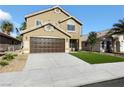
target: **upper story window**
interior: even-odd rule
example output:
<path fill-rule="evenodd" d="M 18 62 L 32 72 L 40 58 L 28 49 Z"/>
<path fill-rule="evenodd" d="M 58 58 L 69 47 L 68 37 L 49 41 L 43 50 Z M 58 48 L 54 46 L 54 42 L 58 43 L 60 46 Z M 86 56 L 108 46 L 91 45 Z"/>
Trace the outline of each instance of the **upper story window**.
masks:
<path fill-rule="evenodd" d="M 72 25 L 68 24 L 67 27 L 68 31 L 75 31 L 75 25 Z"/>
<path fill-rule="evenodd" d="M 36 26 L 41 26 L 42 24 L 43 23 L 39 20 L 36 20 L 35 25 Z"/>
<path fill-rule="evenodd" d="M 70 33 L 71 32 L 75 31 L 75 24 L 73 20 L 69 20 L 67 23 L 67 29 Z"/>

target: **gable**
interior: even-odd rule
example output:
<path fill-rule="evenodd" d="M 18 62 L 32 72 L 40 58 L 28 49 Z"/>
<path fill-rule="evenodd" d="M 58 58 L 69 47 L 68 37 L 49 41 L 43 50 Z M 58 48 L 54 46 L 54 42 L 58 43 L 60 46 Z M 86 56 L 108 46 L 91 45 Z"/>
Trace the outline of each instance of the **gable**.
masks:
<path fill-rule="evenodd" d="M 62 23 L 69 20 L 72 20 L 81 25 L 83 24 L 80 22 L 80 21 L 73 17 L 70 17 L 63 19 L 58 22 L 61 23 Z"/>
<path fill-rule="evenodd" d="M 63 11 L 62 13 L 62 10 L 58 8 L 60 11 L 60 13 L 56 13 L 56 10 L 57 8 L 53 9 L 52 9 L 48 11 L 42 13 L 38 13 L 27 18 L 26 17 L 27 27 L 28 28 L 35 26 L 35 22 L 36 20 L 40 20 L 44 23 L 49 22 L 57 22 L 63 19 L 64 19 L 68 18 L 68 14 L 67 16 Z"/>
<path fill-rule="evenodd" d="M 46 12 L 52 11 L 56 9 L 58 9 L 66 15 L 69 16 L 71 15 L 69 14 L 64 10 L 58 6 L 55 6 L 55 7 L 44 10 L 32 13 L 25 16 L 25 18 L 28 18 L 36 15 L 45 13 Z"/>
<path fill-rule="evenodd" d="M 61 38 L 69 38 L 69 36 L 63 33 L 57 29 L 55 27 L 54 31 L 50 31 L 49 33 L 49 31 L 45 31 L 44 28 L 45 27 L 41 27 L 37 29 L 35 29 L 33 30 L 24 34 L 23 35 L 23 40 L 26 40 L 26 37 L 28 41 L 30 38 L 31 37 L 36 37 L 45 36 L 43 37 L 48 36 Z"/>
<path fill-rule="evenodd" d="M 58 31 L 63 34 L 69 37 L 71 37 L 68 33 L 64 32 L 61 28 L 58 27 L 53 25 L 54 24 L 49 23 L 47 24 L 43 24 L 45 25 L 35 28 L 31 28 L 33 29 L 26 30 L 22 33 L 20 34 L 22 35 L 28 33 L 30 33 L 35 32 L 36 33 L 35 31 L 40 29 L 43 28 L 44 28 L 44 32 L 45 30 L 45 26 L 51 25 L 49 26 L 51 26 L 57 31 Z M 53 33 L 55 31 L 47 32 L 46 30 L 46 33 L 51 33 L 52 32 Z"/>
<path fill-rule="evenodd" d="M 38 11 L 40 12 L 33 13 L 25 17 L 26 21 L 31 18 L 33 19 L 34 18 L 38 18 L 39 16 L 42 17 L 42 20 L 53 20 L 57 21 L 57 19 L 60 20 L 60 19 L 64 19 L 69 17 L 69 14 L 65 13 L 63 10 L 58 7 L 55 8 L 53 8 L 42 12 Z M 48 19 L 45 18 L 46 16 L 47 18 Z"/>

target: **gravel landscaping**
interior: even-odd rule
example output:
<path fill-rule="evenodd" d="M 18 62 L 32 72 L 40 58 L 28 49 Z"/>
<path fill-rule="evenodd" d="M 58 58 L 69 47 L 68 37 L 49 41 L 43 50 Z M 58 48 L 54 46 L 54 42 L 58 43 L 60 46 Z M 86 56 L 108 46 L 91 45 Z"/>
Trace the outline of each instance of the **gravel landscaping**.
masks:
<path fill-rule="evenodd" d="M 19 54 L 19 55 L 15 57 L 16 58 L 10 61 L 9 60 L 9 64 L 5 66 L 0 66 L 0 73 L 7 72 L 12 72 L 19 71 L 23 70 L 24 66 L 25 66 L 28 54 Z"/>

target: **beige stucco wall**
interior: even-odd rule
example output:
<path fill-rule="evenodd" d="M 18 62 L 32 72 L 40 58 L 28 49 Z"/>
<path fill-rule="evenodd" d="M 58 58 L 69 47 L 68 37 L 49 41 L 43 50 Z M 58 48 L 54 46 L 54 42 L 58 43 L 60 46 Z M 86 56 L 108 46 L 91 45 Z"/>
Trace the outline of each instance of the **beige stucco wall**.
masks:
<path fill-rule="evenodd" d="M 44 26 L 43 28 L 40 28 L 34 31 L 27 33 L 26 32 L 23 36 L 23 46 L 24 44 L 23 50 L 24 52 L 29 53 L 30 49 L 30 37 L 48 37 L 53 38 L 51 37 L 56 38 L 54 37 L 58 38 L 62 38 L 65 39 L 65 52 L 69 52 L 70 48 L 69 50 L 69 37 L 66 35 L 62 33 L 56 29 L 53 30 L 55 31 L 51 31 L 49 32 L 44 30 Z"/>
<path fill-rule="evenodd" d="M 70 38 L 75 39 L 79 39 L 81 32 L 81 25 L 72 19 L 67 20 L 63 22 L 60 24 L 58 22 L 64 19 L 68 18 L 68 17 L 65 13 L 61 12 L 60 14 L 56 14 L 54 10 L 50 10 L 52 11 L 45 12 L 31 17 L 27 18 L 27 29 L 29 29 L 36 26 L 35 25 L 36 20 L 41 20 L 43 24 L 49 22 L 56 23 L 56 25 L 57 25 L 63 29 L 64 29 L 65 32 L 67 32 L 73 36 Z M 67 29 L 67 22 L 70 20 L 74 21 L 75 25 L 75 30 L 77 31 L 73 32 L 68 32 Z"/>
<path fill-rule="evenodd" d="M 67 24 L 68 20 L 63 22 L 64 23 L 59 24 L 59 20 L 60 21 L 69 17 L 69 16 L 64 13 L 61 11 L 61 13 L 57 14 L 53 8 L 52 10 L 39 14 L 37 14 L 37 15 L 26 18 L 27 29 L 29 29 L 33 27 L 35 27 L 36 20 L 40 20 L 42 23 L 43 24 L 49 22 L 53 23 L 58 26 L 62 28 L 63 29 L 65 29 L 63 30 L 71 35 L 71 39 L 79 39 L 79 49 L 81 49 L 81 42 L 80 38 L 81 30 L 81 25 L 74 20 L 72 19 L 68 19 L 74 21 L 75 25 L 75 32 L 68 32 L 67 29 Z M 33 37 L 40 36 L 52 36 L 56 37 L 65 38 L 67 42 L 66 43 L 65 41 L 66 45 L 66 50 L 68 50 L 71 50 L 68 48 L 68 49 L 67 48 L 68 46 L 69 48 L 69 42 L 70 41 L 66 39 L 70 37 L 68 37 L 62 33 L 56 30 L 53 32 L 45 32 L 43 28 L 39 29 L 38 29 L 34 31 L 24 34 L 23 37 L 24 49 L 25 51 L 29 51 L 30 49 L 30 44 L 29 40 L 30 42 L 30 37 L 35 36 Z M 27 40 L 25 39 L 27 36 Z"/>
<path fill-rule="evenodd" d="M 81 30 L 81 25 L 77 23 L 77 22 L 72 19 L 68 19 L 70 20 L 65 21 L 60 24 L 60 27 L 64 29 L 64 31 L 69 33 L 71 36 L 71 38 L 75 39 L 79 39 L 80 38 Z M 75 25 L 75 31 L 71 32 L 73 31 L 68 31 L 67 29 L 67 25 L 68 21 L 73 21 Z"/>
<path fill-rule="evenodd" d="M 57 22 L 66 18 L 68 18 L 68 16 L 62 12 L 59 14 L 55 13 L 54 8 L 53 10 L 39 14 L 31 17 L 27 18 L 27 29 L 35 26 L 35 22 L 36 20 L 40 20 L 44 23 L 49 21 L 50 22 Z"/>
<path fill-rule="evenodd" d="M 71 39 L 78 39 L 79 41 L 79 50 L 83 49 L 81 47 L 81 35 L 80 37 L 81 33 L 81 28 L 82 26 L 74 20 L 72 19 L 68 19 L 70 20 L 65 21 L 60 24 L 60 27 L 64 29 L 64 31 L 70 34 L 71 35 Z M 67 25 L 68 21 L 73 21 L 75 25 L 75 31 L 73 32 L 68 31 L 67 29 Z"/>

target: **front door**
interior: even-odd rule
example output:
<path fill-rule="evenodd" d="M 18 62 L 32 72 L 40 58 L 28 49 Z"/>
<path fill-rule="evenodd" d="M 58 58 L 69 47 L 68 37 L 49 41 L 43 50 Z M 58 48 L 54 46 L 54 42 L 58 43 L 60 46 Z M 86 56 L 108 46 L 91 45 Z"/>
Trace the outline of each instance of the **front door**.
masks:
<path fill-rule="evenodd" d="M 78 49 L 79 45 L 79 40 L 77 39 L 70 39 L 70 45 L 71 51 L 78 51 L 79 47 Z"/>

